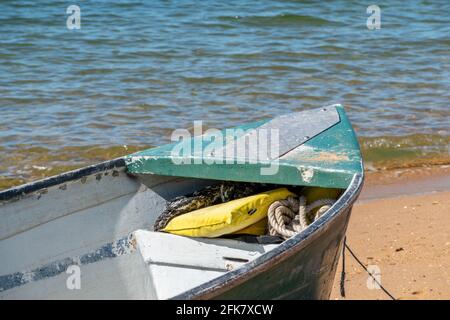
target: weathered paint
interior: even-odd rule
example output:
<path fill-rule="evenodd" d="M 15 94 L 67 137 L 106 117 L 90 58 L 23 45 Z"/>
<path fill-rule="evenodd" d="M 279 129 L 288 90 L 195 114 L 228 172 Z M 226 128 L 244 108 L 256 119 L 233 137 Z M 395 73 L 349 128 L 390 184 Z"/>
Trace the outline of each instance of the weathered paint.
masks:
<path fill-rule="evenodd" d="M 100 261 L 104 259 L 113 258 L 131 253 L 136 250 L 136 246 L 135 239 L 131 233 L 129 236 L 104 245 L 92 252 L 87 253 L 80 256 L 66 258 L 46 264 L 34 269 L 5 275 L 0 275 L 0 292 L 10 289 L 32 282 L 37 281 L 56 276 L 66 271 L 69 266 L 74 265 L 82 266 Z"/>
<path fill-rule="evenodd" d="M 78 169 L 44 179 L 14 187 L 0 192 L 0 204 L 5 201 L 11 201 L 18 200 L 22 197 L 30 193 L 40 190 L 41 192 L 47 188 L 53 186 L 62 184 L 62 183 L 79 179 L 84 179 L 84 183 L 86 180 L 86 176 L 99 172 L 116 168 L 123 167 L 125 163 L 124 158 L 119 158 L 79 169 Z"/>
<path fill-rule="evenodd" d="M 314 176 L 314 169 L 312 168 L 304 168 L 300 166 L 299 169 L 298 167 L 301 177 L 301 179 L 307 183 L 310 183 L 312 179 Z"/>
<path fill-rule="evenodd" d="M 257 138 L 261 135 L 267 135 L 268 140 L 272 130 L 277 130 L 278 141 L 272 141 L 277 145 L 273 149 L 277 154 L 243 154 L 244 159 L 239 159 L 247 162 L 254 161 L 267 161 L 274 160 L 303 144 L 322 132 L 335 125 L 340 121 L 339 115 L 335 107 L 329 107 L 283 115 L 277 117 L 249 131 L 242 136 L 236 139 L 233 144 L 227 144 L 222 148 L 218 150 L 218 154 L 227 155 L 231 153 L 234 155 L 234 146 L 239 145 L 246 146 L 246 150 L 252 150 L 249 146 L 249 141 L 251 141 L 251 137 Z M 264 148 L 267 141 L 262 141 L 255 139 L 257 150 Z"/>
<path fill-rule="evenodd" d="M 313 137 L 309 137 L 305 142 L 299 142 L 297 146 L 291 145 L 292 150 L 274 160 L 260 160 L 255 163 L 250 162 L 244 163 L 235 162 L 231 164 L 221 163 L 201 163 L 207 159 L 214 159 L 214 157 L 203 157 L 202 153 L 193 155 L 189 159 L 194 163 L 197 159 L 201 164 L 179 164 L 181 159 L 171 153 L 175 144 L 171 144 L 157 148 L 147 150 L 130 155 L 125 159 L 129 173 L 155 174 L 224 180 L 282 184 L 289 185 L 305 185 L 338 188 L 347 188 L 354 174 L 362 172 L 361 155 L 356 137 L 341 105 L 335 105 L 327 108 L 334 108 L 339 116 L 339 122 Z M 261 169 L 269 167 L 276 164 L 279 169 L 275 175 L 261 175 Z M 306 169 L 313 169 L 314 176 L 299 174 L 299 166 Z M 248 129 L 256 129 L 265 125 L 260 122 L 244 128 Z M 193 145 L 202 137 L 194 137 L 191 141 L 193 151 Z M 298 127 L 292 126 L 291 130 L 296 131 Z M 208 145 L 203 143 L 203 151 Z M 307 113 L 309 117 L 312 113 Z"/>

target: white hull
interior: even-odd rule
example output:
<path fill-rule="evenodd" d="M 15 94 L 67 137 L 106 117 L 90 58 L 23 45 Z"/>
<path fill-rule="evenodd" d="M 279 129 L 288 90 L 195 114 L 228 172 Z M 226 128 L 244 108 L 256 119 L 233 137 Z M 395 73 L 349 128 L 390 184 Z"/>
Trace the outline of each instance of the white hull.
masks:
<path fill-rule="evenodd" d="M 199 180 L 152 176 L 148 176 L 139 180 L 126 174 L 123 168 L 114 168 L 33 192 L 22 197 L 3 202 L 0 206 L 0 299 L 167 299 L 224 274 L 256 258 L 277 245 L 260 245 L 224 239 L 194 239 L 150 231 L 156 218 L 163 210 L 166 200 L 178 195 L 188 193 L 210 182 Z M 79 265 L 80 276 L 79 289 L 76 278 L 78 273 L 70 268 Z"/>

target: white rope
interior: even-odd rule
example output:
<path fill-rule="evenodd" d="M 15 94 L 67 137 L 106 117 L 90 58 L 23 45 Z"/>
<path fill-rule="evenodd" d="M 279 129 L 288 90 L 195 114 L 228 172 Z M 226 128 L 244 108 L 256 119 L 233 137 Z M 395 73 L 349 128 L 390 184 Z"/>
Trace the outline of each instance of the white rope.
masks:
<path fill-rule="evenodd" d="M 337 201 L 333 199 L 320 199 L 315 201 L 308 205 L 306 205 L 306 199 L 303 195 L 298 198 L 289 195 L 288 199 L 276 201 L 270 205 L 268 211 L 269 231 L 269 235 L 280 236 L 286 239 L 305 229 L 310 224 L 322 215 Z M 313 218 L 312 216 L 313 210 L 319 208 Z"/>

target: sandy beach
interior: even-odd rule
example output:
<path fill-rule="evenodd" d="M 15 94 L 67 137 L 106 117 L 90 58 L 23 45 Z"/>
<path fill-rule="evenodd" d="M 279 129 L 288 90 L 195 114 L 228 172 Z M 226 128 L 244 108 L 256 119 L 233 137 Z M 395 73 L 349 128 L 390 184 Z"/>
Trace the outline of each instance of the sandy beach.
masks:
<path fill-rule="evenodd" d="M 381 270 L 381 283 L 396 299 L 450 299 L 450 170 L 448 166 L 442 166 L 407 170 L 395 170 L 379 173 L 369 173 L 361 197 L 355 205 L 347 232 L 347 244 L 366 266 L 375 265 Z M 331 299 L 390 299 L 382 290 L 369 289 L 367 285 L 368 275 L 347 251 L 346 256 L 346 265 L 345 298 L 340 296 L 339 284 L 342 267 L 340 260 L 334 284 Z"/>

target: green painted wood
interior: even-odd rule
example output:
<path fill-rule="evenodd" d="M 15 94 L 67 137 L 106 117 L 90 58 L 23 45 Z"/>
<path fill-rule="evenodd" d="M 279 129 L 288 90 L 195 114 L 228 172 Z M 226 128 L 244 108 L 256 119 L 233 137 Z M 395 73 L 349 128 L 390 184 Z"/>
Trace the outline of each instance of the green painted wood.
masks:
<path fill-rule="evenodd" d="M 342 106 L 336 105 L 331 107 L 336 109 L 339 115 L 339 122 L 321 133 L 313 137 L 275 160 L 259 161 L 255 163 L 217 163 L 207 164 L 204 160 L 214 160 L 214 157 L 203 157 L 203 152 L 209 145 L 205 142 L 200 150 L 195 151 L 193 146 L 205 138 L 201 136 L 192 138 L 189 142 L 193 152 L 192 156 L 188 158 L 184 164 L 175 164 L 182 159 L 173 155 L 172 151 L 178 143 L 174 143 L 160 147 L 146 150 L 127 156 L 125 160 L 129 172 L 135 174 L 152 174 L 236 181 L 240 181 L 294 185 L 304 185 L 339 188 L 347 188 L 354 174 L 363 171 L 360 151 L 356 136 Z M 241 126 L 242 134 L 247 131 L 258 127 L 267 122 L 268 120 Z M 272 175 L 262 175 L 262 171 L 271 166 L 278 166 L 278 171 Z"/>

